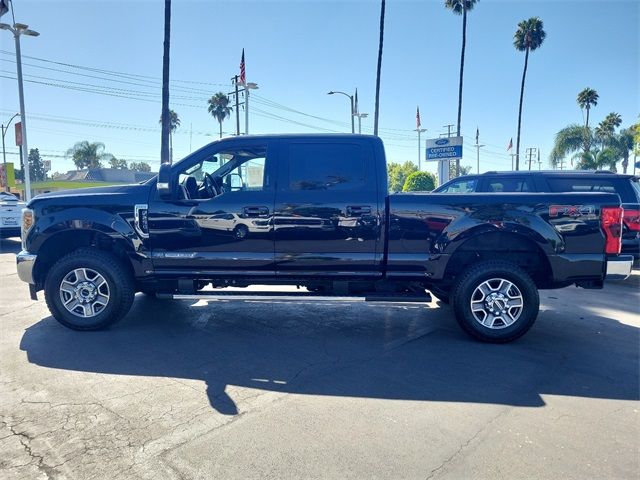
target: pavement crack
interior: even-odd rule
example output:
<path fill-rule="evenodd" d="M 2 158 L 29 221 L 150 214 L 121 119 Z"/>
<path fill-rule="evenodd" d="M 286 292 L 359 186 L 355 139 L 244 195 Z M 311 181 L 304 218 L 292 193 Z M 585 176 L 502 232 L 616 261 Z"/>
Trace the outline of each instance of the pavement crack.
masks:
<path fill-rule="evenodd" d="M 32 465 L 36 461 L 36 467 L 45 475 L 47 479 L 55 479 L 55 469 L 44 462 L 44 456 L 34 452 L 31 446 L 31 442 L 33 441 L 34 437 L 29 436 L 25 431 L 17 431 L 14 426 L 3 421 L 3 426 L 10 431 L 12 435 L 17 437 L 20 443 L 31 460 L 30 462 L 22 466 Z"/>
<path fill-rule="evenodd" d="M 493 417 L 487 422 L 474 434 L 465 442 L 459 446 L 459 448 L 451 455 L 447 458 L 439 465 L 435 468 L 431 470 L 429 474 L 425 480 L 429 480 L 433 478 L 436 474 L 442 470 L 451 462 L 479 436 L 499 418 L 510 411 L 510 408 L 505 408 L 499 413 Z"/>

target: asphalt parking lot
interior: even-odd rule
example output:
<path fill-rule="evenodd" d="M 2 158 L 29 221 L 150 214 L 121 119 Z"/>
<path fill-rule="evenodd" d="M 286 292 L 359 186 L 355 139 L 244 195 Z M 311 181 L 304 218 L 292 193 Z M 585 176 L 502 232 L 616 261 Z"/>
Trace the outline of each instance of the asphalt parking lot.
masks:
<path fill-rule="evenodd" d="M 487 345 L 471 341 L 457 326 L 448 307 L 435 302 L 428 305 L 335 304 L 311 302 L 170 302 L 137 297 L 130 315 L 109 331 L 80 333 L 66 329 L 51 318 L 44 303 L 29 300 L 27 286 L 17 279 L 14 257 L 20 242 L 0 240 L 0 415 L 0 475 L 3 479 L 218 478 L 403 478 L 414 479 L 503 478 L 637 478 L 640 467 L 639 378 L 640 274 L 596 292 L 573 288 L 541 292 L 542 309 L 538 322 L 524 338 L 509 345 Z"/>

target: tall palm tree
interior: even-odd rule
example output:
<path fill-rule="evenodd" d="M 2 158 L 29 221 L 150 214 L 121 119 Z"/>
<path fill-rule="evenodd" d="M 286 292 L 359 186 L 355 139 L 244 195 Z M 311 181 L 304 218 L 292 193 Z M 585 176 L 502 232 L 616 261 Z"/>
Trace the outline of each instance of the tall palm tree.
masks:
<path fill-rule="evenodd" d="M 598 92 L 591 88 L 586 87 L 577 95 L 577 102 L 581 109 L 586 111 L 586 116 L 584 130 L 585 130 L 584 145 L 584 152 L 586 153 L 590 150 L 591 140 L 591 135 L 587 135 L 590 131 L 589 126 L 589 116 L 591 107 L 596 106 L 599 98 Z"/>
<path fill-rule="evenodd" d="M 386 3 L 385 0 L 381 0 L 381 8 L 379 32 L 379 45 L 377 66 L 376 81 L 375 106 L 374 117 L 374 135 L 378 135 L 379 111 L 380 81 L 381 79 L 381 71 L 383 48 L 384 33 L 385 13 L 385 7 Z"/>
<path fill-rule="evenodd" d="M 170 132 L 169 141 L 170 159 L 172 163 L 173 157 L 173 153 L 172 138 L 173 134 L 177 129 L 180 125 L 180 120 L 178 114 L 174 111 L 170 109 L 169 112 L 170 122 Z M 162 117 L 161 115 L 159 122 L 162 126 Z"/>
<path fill-rule="evenodd" d="M 208 100 L 208 112 L 219 122 L 220 132 L 220 138 L 222 138 L 222 124 L 225 119 L 229 117 L 233 109 L 233 108 L 229 106 L 230 100 L 226 94 L 222 92 L 219 92 L 214 95 Z"/>
<path fill-rule="evenodd" d="M 171 12 L 171 0 L 165 0 L 163 59 L 162 101 L 162 105 L 161 118 L 162 122 L 161 135 L 161 163 L 171 163 L 169 140 L 171 129 L 169 109 L 169 77 L 170 55 L 170 34 Z"/>
<path fill-rule="evenodd" d="M 528 65 L 528 59 L 530 51 L 533 51 L 540 47 L 546 37 L 546 33 L 543 28 L 543 23 L 541 19 L 537 17 L 532 17 L 527 20 L 523 20 L 518 24 L 518 28 L 514 35 L 514 46 L 517 50 L 525 52 L 525 59 L 521 85 L 518 118 L 516 153 L 516 163 L 515 168 L 519 171 L 519 160 L 520 144 L 521 126 L 522 108 L 525 82 Z"/>
<path fill-rule="evenodd" d="M 67 150 L 66 155 L 67 157 L 71 157 L 78 170 L 86 167 L 89 168 L 102 168 L 102 161 L 109 161 L 113 158 L 112 154 L 105 152 L 105 145 L 100 142 L 95 142 L 81 141 L 83 142 L 78 142 L 71 148 Z"/>
<path fill-rule="evenodd" d="M 467 12 L 471 11 L 475 5 L 480 0 L 445 0 L 445 7 L 451 10 L 458 15 L 462 15 L 462 43 L 460 61 L 458 100 L 457 125 L 457 136 L 460 136 L 461 128 L 461 118 L 462 102 L 463 82 L 464 66 L 466 43 Z M 456 172 L 460 172 L 460 159 L 456 159 Z"/>

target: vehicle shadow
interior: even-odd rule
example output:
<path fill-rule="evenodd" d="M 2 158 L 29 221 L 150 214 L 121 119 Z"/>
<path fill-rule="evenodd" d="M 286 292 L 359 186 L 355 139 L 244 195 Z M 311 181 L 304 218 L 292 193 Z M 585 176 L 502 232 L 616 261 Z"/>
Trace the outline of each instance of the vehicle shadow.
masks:
<path fill-rule="evenodd" d="M 20 237 L 12 237 L 8 238 L 0 238 L 0 254 L 8 253 L 12 253 L 16 254 L 20 252 L 21 248 L 21 241 Z"/>
<path fill-rule="evenodd" d="M 367 304 L 322 304 L 315 302 L 276 303 L 256 302 L 163 302 L 138 296 L 131 312 L 122 322 L 108 331 L 76 333 L 63 327 L 49 316 L 26 330 L 20 345 L 31 363 L 49 368 L 108 374 L 196 379 L 206 382 L 208 399 L 212 407 L 223 414 L 236 415 L 239 409 L 227 390 L 228 386 L 301 394 L 426 401 L 488 403 L 532 407 L 544 406 L 544 394 L 597 398 L 637 400 L 639 396 L 638 361 L 638 329 L 604 317 L 592 317 L 582 323 L 564 319 L 559 312 L 543 312 L 537 326 L 521 340 L 507 345 L 489 345 L 471 341 L 456 326 L 449 308 L 435 309 Z"/>

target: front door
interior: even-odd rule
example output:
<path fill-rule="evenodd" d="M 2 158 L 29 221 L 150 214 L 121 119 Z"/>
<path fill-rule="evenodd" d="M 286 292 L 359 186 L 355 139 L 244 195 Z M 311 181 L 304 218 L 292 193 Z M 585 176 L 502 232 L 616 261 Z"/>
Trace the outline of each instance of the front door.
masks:
<path fill-rule="evenodd" d="M 154 268 L 158 274 L 196 273 L 203 275 L 274 275 L 274 242 L 273 229 L 274 191 L 273 172 L 275 144 L 269 141 L 244 140 L 216 143 L 176 164 L 172 172 L 172 187 L 175 193 L 172 200 L 153 199 L 149 206 L 149 241 Z"/>

